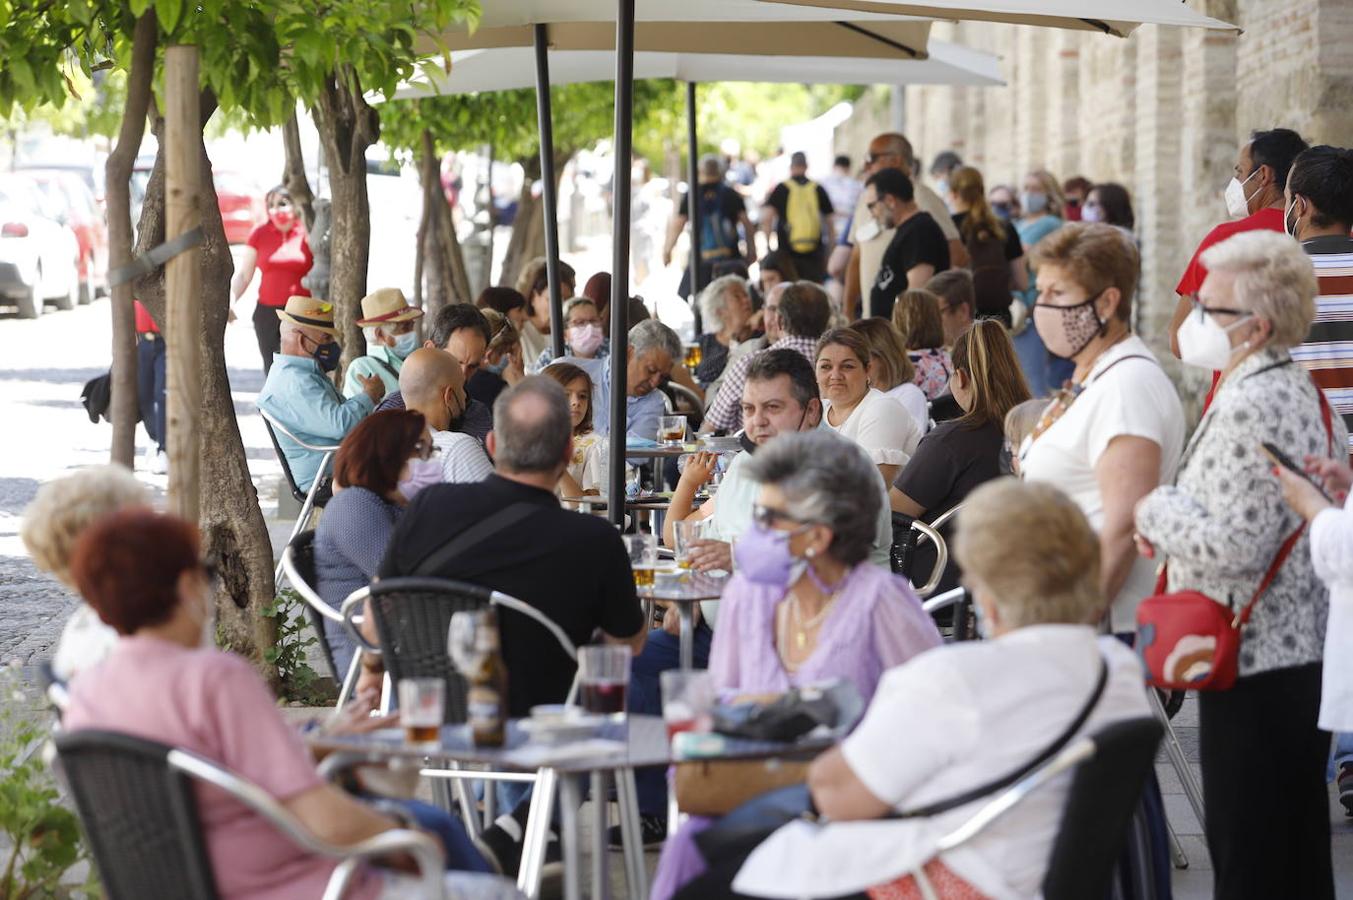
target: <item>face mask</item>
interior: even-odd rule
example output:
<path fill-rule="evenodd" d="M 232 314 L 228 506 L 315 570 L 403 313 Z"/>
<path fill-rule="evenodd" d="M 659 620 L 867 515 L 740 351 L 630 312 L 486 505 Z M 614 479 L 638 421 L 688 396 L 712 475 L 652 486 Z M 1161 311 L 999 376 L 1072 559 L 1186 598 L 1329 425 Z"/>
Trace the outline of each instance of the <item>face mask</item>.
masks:
<path fill-rule="evenodd" d="M 1105 322 L 1100 319 L 1094 305 L 1100 294 L 1081 303 L 1065 307 L 1036 303 L 1034 310 L 1034 323 L 1038 334 L 1051 354 L 1064 359 L 1072 359 L 1087 347 L 1094 338 L 1102 332 Z"/>
<path fill-rule="evenodd" d="M 505 355 L 498 363 L 484 363 L 481 368 L 493 374 L 501 376 L 510 361 L 509 357 Z"/>
<path fill-rule="evenodd" d="M 425 488 L 442 482 L 443 473 L 441 463 L 436 459 L 429 459 L 411 458 L 408 463 L 409 475 L 398 482 L 397 487 L 406 500 L 411 502 L 418 493 Z"/>
<path fill-rule="evenodd" d="M 269 217 L 271 222 L 277 228 L 284 231 L 290 229 L 295 222 L 295 216 L 294 212 L 288 209 L 278 209 L 271 212 Z"/>
<path fill-rule="evenodd" d="M 1284 210 L 1284 231 L 1289 235 L 1298 239 L 1299 219 L 1294 221 L 1290 219 L 1291 214 L 1296 207 L 1296 198 L 1294 198 L 1291 204 Z"/>
<path fill-rule="evenodd" d="M 1091 204 L 1084 207 L 1081 211 L 1081 220 L 1088 223 L 1096 223 L 1104 221 L 1104 212 L 1101 206 Z"/>
<path fill-rule="evenodd" d="M 1006 203 L 992 203 L 991 207 L 996 216 L 1003 220 L 1007 221 L 1011 218 L 1012 212 L 1012 208 L 1010 204 Z"/>
<path fill-rule="evenodd" d="M 754 583 L 779 589 L 785 589 L 796 580 L 796 569 L 804 564 L 793 556 L 789 549 L 789 540 L 793 533 L 766 528 L 758 524 L 754 524 L 734 542 L 733 553 L 736 571 Z"/>
<path fill-rule="evenodd" d="M 937 179 L 935 191 L 942 198 L 946 198 L 946 205 L 948 205 L 949 182 L 946 178 Z"/>
<path fill-rule="evenodd" d="M 1234 353 L 1241 348 L 1231 346 L 1229 335 L 1230 330 L 1250 319 L 1248 315 L 1227 327 L 1220 326 L 1210 315 L 1199 316 L 1196 312 L 1191 312 L 1179 329 L 1178 336 L 1181 362 L 1211 371 L 1220 371 L 1226 369 Z"/>
<path fill-rule="evenodd" d="M 393 351 L 401 360 L 406 358 L 418 347 L 417 334 L 416 330 L 395 336 Z"/>
<path fill-rule="evenodd" d="M 1232 219 L 1240 219 L 1249 215 L 1248 198 L 1243 187 L 1259 172 L 1257 167 L 1243 182 L 1234 177 L 1230 181 L 1225 190 L 1225 200 L 1229 214 Z"/>
<path fill-rule="evenodd" d="M 448 424 L 448 431 L 459 431 L 462 425 L 466 409 L 467 399 L 462 399 L 458 410 L 454 410 L 449 404 L 447 407 L 449 415 Z"/>
<path fill-rule="evenodd" d="M 1025 213 L 1032 214 L 1037 214 L 1046 211 L 1048 206 L 1048 197 L 1046 193 L 1035 191 L 1024 191 L 1021 195 L 1021 206 Z"/>
<path fill-rule="evenodd" d="M 856 230 L 856 237 L 857 241 L 864 242 L 870 241 L 878 237 L 882 230 L 877 221 L 871 216 L 860 223 Z"/>
<path fill-rule="evenodd" d="M 989 639 L 989 629 L 983 611 L 983 605 L 973 597 L 972 608 L 974 612 L 975 625 L 978 636 L 983 639 Z"/>
<path fill-rule="evenodd" d="M 568 335 L 569 347 L 577 354 L 589 358 L 600 346 L 603 340 L 603 336 L 600 326 L 593 324 L 585 324 L 570 327 Z"/>
<path fill-rule="evenodd" d="M 336 369 L 341 358 L 342 348 L 338 342 L 332 340 L 331 342 L 317 346 L 313 356 L 323 372 L 330 372 Z"/>

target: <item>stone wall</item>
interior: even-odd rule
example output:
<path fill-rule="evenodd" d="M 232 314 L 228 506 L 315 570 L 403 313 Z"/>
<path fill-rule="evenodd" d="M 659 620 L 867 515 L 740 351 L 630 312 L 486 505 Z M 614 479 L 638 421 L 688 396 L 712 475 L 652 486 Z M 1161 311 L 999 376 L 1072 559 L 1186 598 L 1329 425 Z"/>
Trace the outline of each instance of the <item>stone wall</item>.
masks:
<path fill-rule="evenodd" d="M 1094 181 L 1118 181 L 1132 193 L 1143 260 L 1143 283 L 1137 321 L 1141 332 L 1158 348 L 1164 348 L 1164 328 L 1174 304 L 1173 287 L 1202 235 L 1227 216 L 1222 198 L 1239 143 L 1255 128 L 1292 127 L 1312 142 L 1353 146 L 1353 3 L 1348 0 L 1188 0 L 1199 12 L 1240 25 L 1243 34 L 1144 26 L 1125 39 L 1087 32 L 982 23 L 935 23 L 932 35 L 999 55 L 1007 86 L 998 88 L 906 87 L 906 132 L 926 164 L 940 150 L 953 149 L 985 173 L 987 184 L 1017 183 L 1030 169 L 1047 168 L 1061 180 L 1078 173 Z M 861 157 L 867 137 L 864 120 L 838 135 L 842 150 Z M 868 95 L 861 105 L 871 113 L 860 117 L 876 124 L 888 105 Z"/>

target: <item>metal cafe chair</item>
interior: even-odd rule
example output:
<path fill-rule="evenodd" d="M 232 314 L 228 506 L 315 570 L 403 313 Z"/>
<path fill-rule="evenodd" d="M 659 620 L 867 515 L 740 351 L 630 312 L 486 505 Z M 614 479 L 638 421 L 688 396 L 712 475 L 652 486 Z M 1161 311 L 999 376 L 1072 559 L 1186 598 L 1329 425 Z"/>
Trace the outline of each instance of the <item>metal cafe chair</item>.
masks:
<path fill-rule="evenodd" d="M 312 512 L 323 507 L 331 495 L 329 468 L 338 445 L 320 445 L 307 443 L 299 438 L 268 412 L 259 409 L 292 495 L 302 506 L 294 526 L 288 537 L 288 543 L 298 534 L 309 527 Z M 313 482 L 307 491 L 302 491 L 297 482 L 278 439 L 279 432 L 303 449 L 323 454 Z M 274 582 L 280 581 L 283 572 L 280 560 L 274 572 Z"/>
<path fill-rule="evenodd" d="M 323 894 L 324 900 L 340 900 L 362 861 L 400 852 L 409 854 L 417 864 L 421 897 L 444 898 L 442 853 L 433 839 L 417 830 L 398 829 L 385 832 L 350 847 L 338 847 L 318 838 L 261 787 L 194 753 L 120 733 L 94 730 L 60 733 L 55 739 L 57 754 L 109 900 L 140 900 L 153 897 L 186 900 L 215 900 L 219 895 L 198 812 L 193 782 L 207 783 L 226 793 L 274 826 L 282 835 L 312 854 L 340 860 Z"/>
<path fill-rule="evenodd" d="M 280 566 L 288 582 L 305 603 L 307 618 L 317 634 L 322 652 L 335 683 L 340 686 L 337 705 L 340 709 L 353 693 L 360 670 L 360 654 L 355 654 L 345 673 L 338 673 L 325 630 L 326 619 L 341 626 L 344 621 L 340 613 L 321 599 L 316 591 L 317 579 L 314 557 L 315 530 L 309 529 L 295 535 L 284 549 L 280 561 Z"/>

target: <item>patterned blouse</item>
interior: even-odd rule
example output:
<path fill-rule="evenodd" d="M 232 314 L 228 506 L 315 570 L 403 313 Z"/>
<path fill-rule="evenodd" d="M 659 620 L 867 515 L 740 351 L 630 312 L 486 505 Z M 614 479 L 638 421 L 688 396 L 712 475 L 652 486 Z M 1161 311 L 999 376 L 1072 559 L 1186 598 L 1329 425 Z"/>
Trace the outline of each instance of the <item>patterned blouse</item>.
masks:
<path fill-rule="evenodd" d="M 1240 363 L 1222 383 L 1184 453 L 1176 485 L 1155 488 L 1137 507 L 1136 529 L 1169 560 L 1168 590 L 1195 589 L 1237 611 L 1247 604 L 1285 539 L 1301 524 L 1301 518 L 1286 505 L 1269 461 L 1258 451 L 1261 442 L 1273 442 L 1294 460 L 1307 455 L 1331 456 L 1314 384 L 1306 371 L 1294 363 L 1287 349 L 1262 349 Z M 1321 661 L 1329 592 L 1313 570 L 1308 531 L 1301 536 L 1268 591 L 1259 599 L 1243 632 L 1239 655 L 1239 675 L 1244 676 Z M 1340 417 L 1332 417 L 1332 446 L 1344 447 L 1348 435 Z"/>
<path fill-rule="evenodd" d="M 949 393 L 948 381 L 953 369 L 950 353 L 941 347 L 923 350 L 913 350 L 908 353 L 915 369 L 914 383 L 920 388 L 929 402 Z"/>

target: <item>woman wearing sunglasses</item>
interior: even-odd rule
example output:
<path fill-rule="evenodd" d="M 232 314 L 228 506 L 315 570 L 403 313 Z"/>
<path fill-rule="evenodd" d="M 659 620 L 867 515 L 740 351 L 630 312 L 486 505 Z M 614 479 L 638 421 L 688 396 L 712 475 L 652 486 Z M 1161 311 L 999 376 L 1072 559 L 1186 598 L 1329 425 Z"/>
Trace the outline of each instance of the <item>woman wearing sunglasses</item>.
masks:
<path fill-rule="evenodd" d="M 1131 331 L 1131 306 L 1140 273 L 1136 248 L 1114 227 L 1102 224 L 1070 223 L 1043 240 L 1033 250 L 1039 296 L 1033 310 L 1034 325 L 1048 350 L 1076 366 L 1070 383 L 1052 398 L 1029 438 L 1017 449 L 1022 477 L 1058 486 L 1076 501 L 1100 536 L 1102 593 L 1111 601 L 1111 628 L 1116 633 L 1135 632 L 1136 605 L 1154 589 L 1153 564 L 1138 557 L 1133 542 L 1133 511 L 1138 501 L 1158 485 L 1172 481 L 1184 443 L 1185 423 L 1176 390 L 1145 342 Z"/>
<path fill-rule="evenodd" d="M 725 697 L 780 693 L 799 686 L 831 679 L 848 679 L 868 703 L 883 672 L 940 643 L 939 634 L 905 579 L 869 562 L 881 500 L 875 468 L 861 449 L 827 431 L 782 434 L 763 446 L 747 464 L 748 477 L 761 485 L 753 515 L 753 527 L 734 543 L 735 576 L 724 590 L 708 666 L 716 689 Z M 668 840 L 655 879 L 653 899 L 666 898 L 705 868 L 690 836 L 705 823 L 695 817 Z"/>

